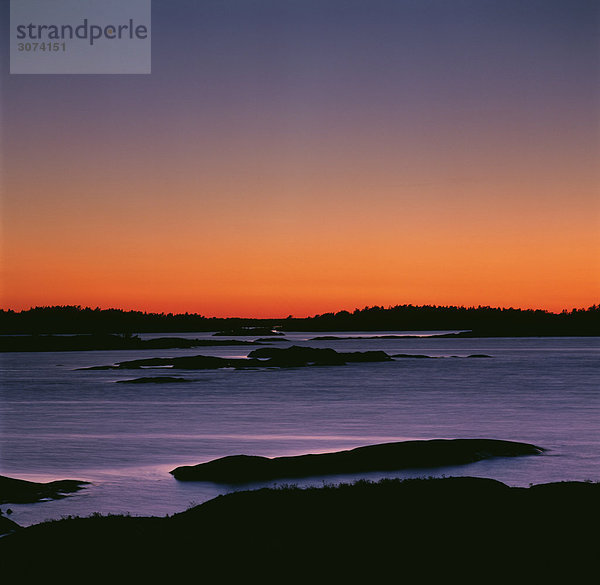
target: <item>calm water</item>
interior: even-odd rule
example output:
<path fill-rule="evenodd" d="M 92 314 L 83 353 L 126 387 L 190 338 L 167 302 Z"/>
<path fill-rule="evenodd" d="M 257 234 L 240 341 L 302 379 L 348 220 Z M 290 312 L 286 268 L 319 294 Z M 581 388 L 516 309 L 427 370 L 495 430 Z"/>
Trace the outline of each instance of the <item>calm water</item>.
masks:
<path fill-rule="evenodd" d="M 167 472 L 178 465 L 198 463 L 226 455 L 243 453 L 270 456 L 323 452 L 382 442 L 409 439 L 484 437 L 531 442 L 550 450 L 545 456 L 497 460 L 435 470 L 415 470 L 394 474 L 399 477 L 430 475 L 474 475 L 495 478 L 512 485 L 564 480 L 600 480 L 600 340 L 591 338 L 429 339 L 363 339 L 336 341 L 307 341 L 317 334 L 297 333 L 286 336 L 295 343 L 347 351 L 384 350 L 390 353 L 414 353 L 447 358 L 428 360 L 398 359 L 391 363 L 356 364 L 334 367 L 263 370 L 172 371 L 163 369 L 136 371 L 75 371 L 80 367 L 109 364 L 129 359 L 175 355 L 245 356 L 252 347 L 201 348 L 186 350 L 109 351 L 1 354 L 3 369 L 0 393 L 0 474 L 38 481 L 72 478 L 91 481 L 93 485 L 66 499 L 29 505 L 10 505 L 13 520 L 25 525 L 65 515 L 87 515 L 93 512 L 162 515 L 173 513 L 235 488 L 211 483 L 179 483 Z M 182 376 L 193 381 L 187 384 L 117 385 L 118 380 L 161 374 Z M 292 482 L 299 484 L 346 481 L 359 477 L 339 476 Z M 494 359 L 458 359 L 483 352 Z M 209 337 L 205 334 L 185 334 L 189 337 Z M 376 480 L 382 474 L 362 475 Z"/>

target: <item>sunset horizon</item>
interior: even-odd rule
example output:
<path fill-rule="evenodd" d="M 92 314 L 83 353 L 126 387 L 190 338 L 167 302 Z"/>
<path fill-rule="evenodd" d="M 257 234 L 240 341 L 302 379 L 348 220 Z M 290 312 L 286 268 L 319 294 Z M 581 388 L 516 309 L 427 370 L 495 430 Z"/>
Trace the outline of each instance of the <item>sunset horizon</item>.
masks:
<path fill-rule="evenodd" d="M 288 318 L 301 319 L 306 319 L 329 314 L 347 313 L 351 314 L 370 309 L 378 308 L 388 310 L 403 307 L 411 307 L 417 309 L 429 308 L 442 310 L 449 309 L 466 309 L 470 310 L 485 309 L 500 311 L 543 312 L 556 315 L 581 311 L 587 311 L 600 306 L 598 302 L 583 306 L 562 307 L 557 309 L 548 308 L 540 306 L 504 306 L 479 303 L 470 304 L 408 303 L 390 303 L 386 304 L 374 303 L 352 306 L 336 307 L 302 313 L 287 311 L 277 314 L 268 313 L 242 314 L 229 313 L 215 314 L 185 308 L 176 310 L 168 307 L 164 308 L 147 308 L 138 306 L 90 305 L 79 303 L 63 303 L 44 305 L 32 305 L 21 308 L 5 307 L 0 307 L 0 311 L 19 313 L 44 309 L 76 308 L 83 311 L 112 311 L 144 313 L 150 315 L 172 315 L 176 316 L 185 315 L 196 316 L 208 319 L 277 320 L 283 320 Z"/>
<path fill-rule="evenodd" d="M 2 217 L 1 306 L 18 310 L 32 306 L 70 304 L 219 315 L 301 315 L 394 303 L 531 307 L 555 311 L 593 305 L 600 297 L 600 158 L 598 8 L 592 1 L 506 2 L 427 3 L 376 1 L 280 3 L 266 0 L 248 4 L 230 0 L 218 3 L 153 3 L 151 75 L 9 75 L 8 52 L 3 55 Z M 8 31 L 8 2 L 1 25 Z"/>

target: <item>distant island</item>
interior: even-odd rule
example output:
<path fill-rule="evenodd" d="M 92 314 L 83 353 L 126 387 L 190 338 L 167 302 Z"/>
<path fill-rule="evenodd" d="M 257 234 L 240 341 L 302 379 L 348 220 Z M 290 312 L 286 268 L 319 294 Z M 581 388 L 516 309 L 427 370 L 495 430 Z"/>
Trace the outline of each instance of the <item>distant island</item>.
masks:
<path fill-rule="evenodd" d="M 226 358 L 203 355 L 140 359 L 119 362 L 115 365 L 105 365 L 80 368 L 82 370 L 106 370 L 137 369 L 151 367 L 166 367 L 187 370 L 199 370 L 229 368 L 241 369 L 263 367 L 272 367 L 281 368 L 313 366 L 344 365 L 348 363 L 381 362 L 393 361 L 391 357 L 383 351 L 345 352 L 338 352 L 329 348 L 315 348 L 300 346 L 292 346 L 284 349 L 274 348 L 263 348 L 252 351 L 246 358 Z"/>
<path fill-rule="evenodd" d="M 177 467 L 170 472 L 179 481 L 205 481 L 229 483 L 242 483 L 280 478 L 289 478 L 380 471 L 392 471 L 409 468 L 431 468 L 470 463 L 496 457 L 513 457 L 542 454 L 545 449 L 531 444 L 504 440 L 484 439 L 435 439 L 406 441 L 364 446 L 344 451 L 316 454 L 269 458 L 253 455 L 233 455 L 192 466 Z"/>
<path fill-rule="evenodd" d="M 62 334 L 56 335 L 47 332 L 46 334 L 14 335 L 0 335 L 0 352 L 21 352 L 70 351 L 117 350 L 147 349 L 151 350 L 162 349 L 182 349 L 200 347 L 227 346 L 264 345 L 258 341 L 236 340 L 210 340 L 186 339 L 175 337 L 165 337 L 143 340 L 137 335 L 123 334 L 125 335 L 100 333 L 66 335 Z"/>
<path fill-rule="evenodd" d="M 30 334 L 119 334 L 125 337 L 141 333 L 216 332 L 220 335 L 280 335 L 285 332 L 314 331 L 422 331 L 453 332 L 452 336 L 473 337 L 559 336 L 600 336 L 600 303 L 586 308 L 567 310 L 557 313 L 543 310 L 483 307 L 398 305 L 391 307 L 376 306 L 299 318 L 291 316 L 281 319 L 266 319 L 231 317 L 227 318 L 208 317 L 196 314 L 151 313 L 118 309 L 83 308 L 79 306 L 61 306 L 37 307 L 22 311 L 0 310 L 0 331 L 3 335 Z"/>

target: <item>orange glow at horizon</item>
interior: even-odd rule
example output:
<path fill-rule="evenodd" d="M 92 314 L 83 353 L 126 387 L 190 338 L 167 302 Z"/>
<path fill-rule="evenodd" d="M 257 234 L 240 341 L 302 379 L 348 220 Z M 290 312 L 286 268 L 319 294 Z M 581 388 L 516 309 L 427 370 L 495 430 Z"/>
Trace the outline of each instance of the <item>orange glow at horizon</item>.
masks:
<path fill-rule="evenodd" d="M 539 308 L 556 312 L 600 303 L 600 158 L 597 6 L 559 1 L 553 10 L 539 11 L 533 3 L 509 3 L 500 10 L 484 2 L 450 7 L 440 0 L 425 10 L 412 3 L 371 2 L 359 3 L 300 3 L 265 17 L 242 2 L 225 11 L 218 3 L 179 3 L 178 9 L 157 6 L 152 75 L 3 75 L 2 229 L 0 265 L 1 307 L 18 310 L 51 305 L 99 306 L 162 312 L 192 312 L 208 316 L 299 317 L 376 305 L 423 304 Z M 198 50 L 190 52 L 187 40 L 193 38 Z"/>
<path fill-rule="evenodd" d="M 191 312 L 211 316 L 279 317 L 308 315 L 374 305 L 416 304 L 509 306 L 557 311 L 596 304 L 600 287 L 599 241 L 592 229 L 595 219 L 588 209 L 574 204 L 566 210 L 556 193 L 565 187 L 560 184 L 545 189 L 546 205 L 538 207 L 527 196 L 528 184 L 520 195 L 513 184 L 490 186 L 485 201 L 478 199 L 482 183 L 455 183 L 406 188 L 403 197 L 374 198 L 372 205 L 355 203 L 364 197 L 364 185 L 331 189 L 326 197 L 289 186 L 285 200 L 277 201 L 278 187 L 261 178 L 246 183 L 246 197 L 220 207 L 215 194 L 213 205 L 191 195 L 197 184 L 164 200 L 151 177 L 143 184 L 123 185 L 147 196 L 153 205 L 145 205 L 140 195 L 123 203 L 100 192 L 83 200 L 66 184 L 60 184 L 63 203 L 57 207 L 49 196 L 46 207 L 38 205 L 36 216 L 20 214 L 18 205 L 11 210 L 12 222 L 4 228 L 3 307 L 18 310 L 40 305 L 74 305 L 124 308 L 157 312 Z M 212 177 L 209 188 L 213 194 L 229 187 Z"/>

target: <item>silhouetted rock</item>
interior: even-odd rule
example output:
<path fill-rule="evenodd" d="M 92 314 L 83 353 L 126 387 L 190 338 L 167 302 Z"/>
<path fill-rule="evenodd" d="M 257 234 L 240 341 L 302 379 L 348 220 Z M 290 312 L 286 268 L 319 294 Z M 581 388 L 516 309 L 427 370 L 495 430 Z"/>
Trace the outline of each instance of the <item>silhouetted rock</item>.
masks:
<path fill-rule="evenodd" d="M 576 496 L 580 494 L 584 496 L 594 490 L 599 491 L 598 485 L 600 484 L 589 481 L 584 482 L 570 481 L 561 481 L 534 485 L 530 486 L 529 490 L 537 496 L 541 496 L 541 495 L 553 498 L 568 494 L 570 496 Z M 597 504 L 600 506 L 600 499 Z"/>
<path fill-rule="evenodd" d="M 7 534 L 12 533 L 21 528 L 17 523 L 4 516 L 0 512 L 0 536 Z"/>
<path fill-rule="evenodd" d="M 254 350 L 249 353 L 249 357 L 254 358 L 269 358 L 263 363 L 270 366 L 287 367 L 313 365 L 343 365 L 347 363 L 358 362 L 370 362 L 391 361 L 390 356 L 382 351 L 352 352 L 338 352 L 330 348 L 315 348 L 300 346 L 291 346 L 287 348 L 279 348 L 267 347 Z"/>
<path fill-rule="evenodd" d="M 329 348 L 317 349 L 308 347 L 296 346 L 292 346 L 287 348 L 275 348 L 269 347 L 251 351 L 248 355 L 252 358 L 265 358 L 264 365 L 283 367 L 292 367 L 312 365 L 344 365 L 346 361 L 343 356 L 334 350 Z"/>
<path fill-rule="evenodd" d="M 344 365 L 351 362 L 370 362 L 391 361 L 391 357 L 382 351 L 376 351 L 341 353 L 329 348 L 319 349 L 297 346 L 293 346 L 286 348 L 279 348 L 267 347 L 252 351 L 247 358 L 225 358 L 210 356 L 192 356 L 142 359 L 120 362 L 116 365 L 98 366 L 79 368 L 85 370 L 132 369 L 139 369 L 143 367 L 171 367 L 175 369 L 202 369 L 276 367 L 292 367 L 338 365 Z"/>
<path fill-rule="evenodd" d="M 133 379 L 125 380 L 118 380 L 117 383 L 130 384 L 162 384 L 177 383 L 181 383 L 190 382 L 187 379 L 179 377 L 158 376 L 156 377 L 145 377 Z"/>
<path fill-rule="evenodd" d="M 355 352 L 345 352 L 341 353 L 345 360 L 350 363 L 357 362 L 373 362 L 392 361 L 391 357 L 385 352 L 378 350 L 373 351 Z"/>
<path fill-rule="evenodd" d="M 4 476 L 0 476 L 0 504 L 9 503 L 33 503 L 48 499 L 59 499 L 65 497 L 69 494 L 80 490 L 90 482 L 75 480 L 62 480 L 45 483 L 40 483 L 11 478 Z"/>
<path fill-rule="evenodd" d="M 223 358 L 219 357 L 198 355 L 199 356 L 190 356 L 163 358 L 154 358 L 131 360 L 117 363 L 117 365 L 103 366 L 96 366 L 79 369 L 87 370 L 128 369 L 140 369 L 144 367 L 170 367 L 174 369 L 199 370 L 210 369 L 256 367 L 262 364 L 257 360 L 252 360 L 245 358 Z"/>
<path fill-rule="evenodd" d="M 509 457 L 540 454 L 545 450 L 532 444 L 489 439 L 464 439 L 440 440 L 408 441 L 367 446 L 340 452 L 271 458 L 243 455 L 228 456 L 193 466 L 178 467 L 170 472 L 176 479 L 184 481 L 207 481 L 229 483 L 244 483 L 258 480 L 342 474 L 375 471 L 389 471 L 409 468 L 438 467 L 470 463 L 494 457 Z"/>
<path fill-rule="evenodd" d="M 600 484 L 570 483 L 560 487 L 513 488 L 492 479 L 465 477 L 433 479 L 387 480 L 302 489 L 293 487 L 239 491 L 216 498 L 171 517 L 96 516 L 66 519 L 27 527 L 0 539 L 0 557 L 7 560 L 2 572 L 14 566 L 22 582 L 31 582 L 34 576 L 48 582 L 81 577 L 81 567 L 89 567 L 95 576 L 117 581 L 164 578 L 168 582 L 196 579 L 199 574 L 218 575 L 223 582 L 295 582 L 299 578 L 311 584 L 325 580 L 357 582 L 357 576 L 364 576 L 366 583 L 398 580 L 400 574 L 423 575 L 426 583 L 450 579 L 470 583 L 501 580 L 509 583 L 530 581 L 538 583 L 555 582 L 560 575 L 567 584 L 589 581 L 597 569 L 597 543 L 593 530 L 600 520 Z"/>

